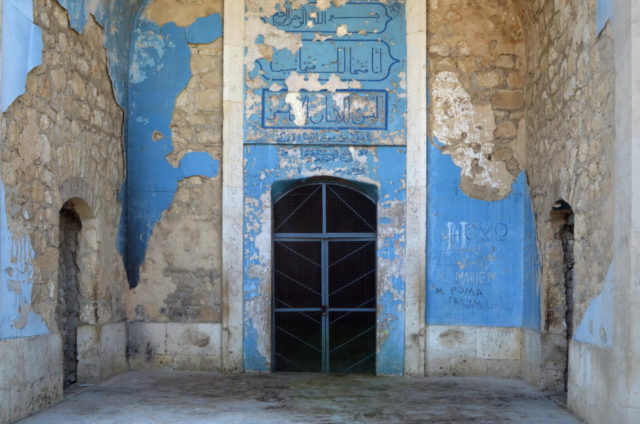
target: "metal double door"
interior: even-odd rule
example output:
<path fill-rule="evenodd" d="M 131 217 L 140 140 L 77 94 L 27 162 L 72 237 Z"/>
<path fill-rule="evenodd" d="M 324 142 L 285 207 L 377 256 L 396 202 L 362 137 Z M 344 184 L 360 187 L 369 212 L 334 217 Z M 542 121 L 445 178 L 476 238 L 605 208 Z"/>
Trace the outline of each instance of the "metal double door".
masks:
<path fill-rule="evenodd" d="M 341 216 L 342 225 L 350 219 L 368 219 L 362 209 L 364 202 L 350 204 L 349 199 L 359 197 L 343 188 L 323 184 L 318 189 L 322 197 L 322 231 L 318 233 L 292 233 L 274 232 L 273 245 L 273 281 L 274 285 L 273 306 L 273 367 L 275 371 L 329 372 L 334 373 L 375 373 L 376 328 L 376 240 L 375 227 L 370 225 L 355 228 L 363 232 L 329 232 L 331 219 L 339 219 L 336 208 L 329 205 L 332 200 L 344 207 L 351 206 L 357 217 Z M 331 193 L 342 194 L 336 199 L 332 199 Z"/>

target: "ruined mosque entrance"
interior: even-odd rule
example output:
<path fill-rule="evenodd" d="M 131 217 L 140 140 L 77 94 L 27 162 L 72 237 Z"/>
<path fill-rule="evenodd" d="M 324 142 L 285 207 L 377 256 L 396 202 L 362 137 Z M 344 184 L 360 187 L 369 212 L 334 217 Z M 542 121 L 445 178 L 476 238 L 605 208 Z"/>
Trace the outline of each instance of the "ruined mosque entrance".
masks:
<path fill-rule="evenodd" d="M 365 192 L 347 182 L 331 180 L 318 180 L 297 185 L 279 196 L 274 196 L 273 213 L 273 366 L 274 371 L 329 372 L 336 373 L 375 373 L 376 365 L 376 242 L 377 216 L 375 195 Z"/>

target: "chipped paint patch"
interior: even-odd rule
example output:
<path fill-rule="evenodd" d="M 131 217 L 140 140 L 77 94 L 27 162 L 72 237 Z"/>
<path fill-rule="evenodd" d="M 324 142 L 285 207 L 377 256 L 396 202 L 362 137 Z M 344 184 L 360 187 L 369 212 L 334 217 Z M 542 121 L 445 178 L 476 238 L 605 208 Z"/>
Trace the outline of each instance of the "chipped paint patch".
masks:
<path fill-rule="evenodd" d="M 214 14 L 222 14 L 221 2 L 213 0 L 153 0 L 146 9 L 145 14 L 146 19 L 152 21 L 158 25 L 162 26 L 170 22 L 172 22 L 181 27 L 189 27 L 199 18 L 205 17 Z"/>
<path fill-rule="evenodd" d="M 0 183 L 0 340 L 10 338 L 27 337 L 46 334 L 50 331 L 43 319 L 31 309 L 31 302 L 33 283 L 33 273 L 34 251 L 28 237 L 24 236 L 14 237 L 9 227 L 7 219 L 4 184 Z"/>
<path fill-rule="evenodd" d="M 594 345 L 605 348 L 612 348 L 614 343 L 614 327 L 615 293 L 615 262 L 611 262 L 604 282 L 599 295 L 592 299 L 575 333 L 573 339 L 577 341 Z"/>
<path fill-rule="evenodd" d="M 599 35 L 603 30 L 608 22 L 614 19 L 615 13 L 615 0 L 597 0 L 596 25 L 596 34 Z"/>
<path fill-rule="evenodd" d="M 503 198 L 508 195 L 515 177 L 509 173 L 505 162 L 493 160 L 491 156 L 494 152 L 494 133 L 497 129 L 495 115 L 491 105 L 476 105 L 472 103 L 470 94 L 466 91 L 456 72 L 445 71 L 437 74 L 434 79 L 431 95 L 433 135 L 442 143 L 438 146 L 446 154 L 450 155 L 461 171 L 461 181 L 460 186 L 465 193 L 472 197 L 485 200 L 495 200 Z"/>
<path fill-rule="evenodd" d="M 116 100 L 122 108 L 127 109 L 127 95 L 130 43 L 130 39 L 136 17 L 141 4 L 149 0 L 90 0 L 86 1 L 64 0 L 57 1 L 68 11 L 70 26 L 78 32 L 82 33 L 91 14 L 104 30 L 104 46 L 107 52 L 109 73 L 111 78 Z"/>

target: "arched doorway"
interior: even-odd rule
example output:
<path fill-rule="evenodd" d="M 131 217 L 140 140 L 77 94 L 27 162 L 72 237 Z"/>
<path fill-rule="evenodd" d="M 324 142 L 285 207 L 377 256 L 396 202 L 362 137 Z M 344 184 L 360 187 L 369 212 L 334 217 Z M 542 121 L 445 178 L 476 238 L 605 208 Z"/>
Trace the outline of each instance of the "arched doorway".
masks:
<path fill-rule="evenodd" d="M 80 293 L 78 260 L 79 238 L 82 227 L 80 218 L 71 201 L 67 201 L 62 207 L 59 216 L 59 260 L 58 283 L 58 308 L 57 312 L 59 328 L 63 339 L 63 367 L 64 377 L 63 384 L 65 388 L 78 382 L 78 341 L 77 334 L 80 323 Z"/>
<path fill-rule="evenodd" d="M 376 341 L 376 250 L 377 215 L 375 197 L 349 182 L 334 180 L 312 180 L 298 184 L 273 200 L 273 370 L 278 371 L 293 371 L 351 373 L 375 373 Z"/>
<path fill-rule="evenodd" d="M 561 367 L 563 371 L 563 379 L 562 386 L 567 392 L 569 373 L 569 354 L 570 344 L 574 331 L 573 325 L 575 281 L 574 276 L 575 257 L 574 252 L 574 223 L 575 217 L 572 207 L 565 201 L 561 199 L 556 201 L 551 212 L 551 224 L 554 231 L 554 240 L 558 254 L 562 252 L 560 261 L 556 261 L 555 273 L 558 277 L 555 283 L 555 292 L 559 294 L 555 303 L 560 303 L 559 308 L 561 312 L 554 314 L 548 312 L 547 327 L 548 331 L 554 328 L 564 328 L 563 354 Z M 548 299 L 547 304 L 553 304 L 552 300 Z"/>

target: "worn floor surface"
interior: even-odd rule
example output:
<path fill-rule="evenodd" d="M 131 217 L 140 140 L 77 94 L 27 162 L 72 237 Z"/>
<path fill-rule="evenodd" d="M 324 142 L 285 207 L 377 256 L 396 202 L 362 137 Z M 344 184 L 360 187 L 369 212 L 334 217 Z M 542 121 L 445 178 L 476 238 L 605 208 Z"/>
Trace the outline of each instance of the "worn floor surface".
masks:
<path fill-rule="evenodd" d="M 66 396 L 64 400 L 51 408 L 24 420 L 20 424 L 81 424 L 204 423 L 247 424 L 270 423 L 286 424 L 295 423 L 387 423 L 510 423 L 571 424 L 581 422 L 540 393 L 518 380 L 481 378 L 428 378 L 415 379 L 396 377 L 338 376 L 314 374 L 235 375 L 223 376 L 207 373 L 164 371 L 147 371 L 123 373 L 103 384 L 88 387 Z"/>

